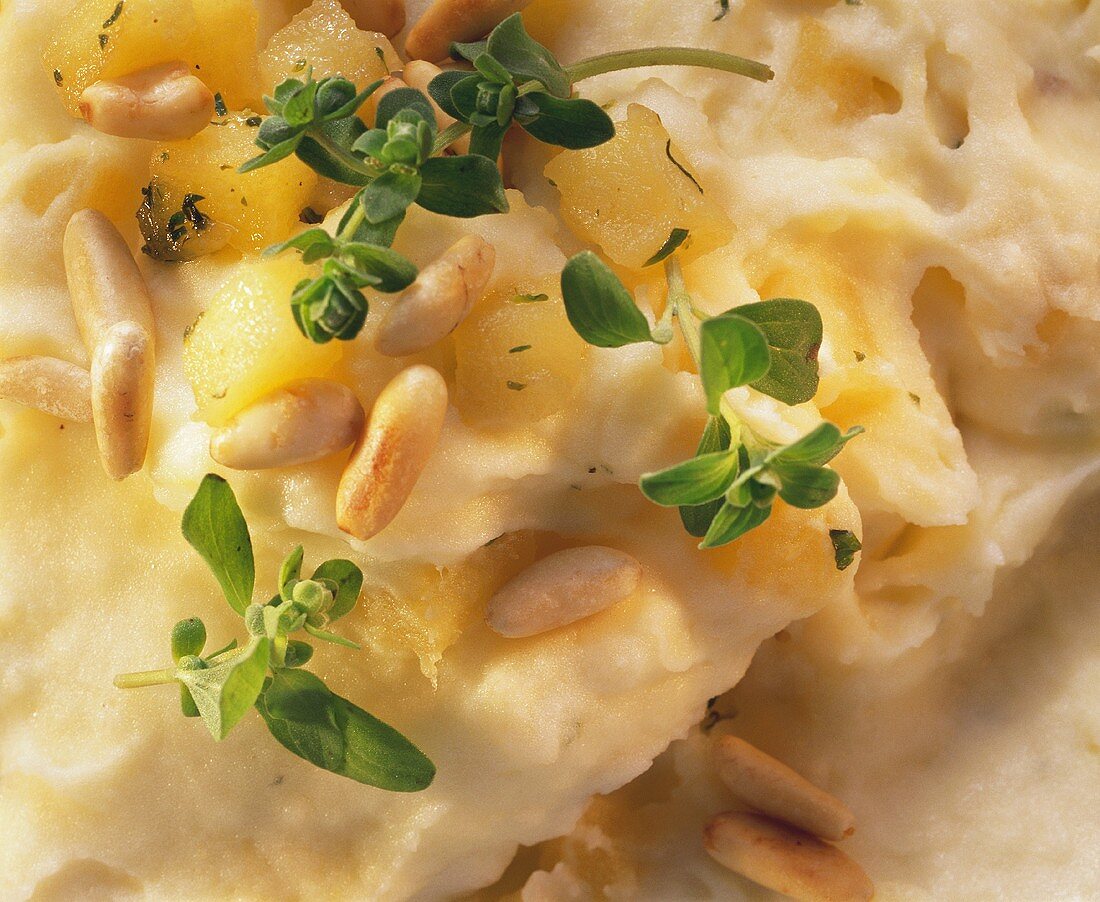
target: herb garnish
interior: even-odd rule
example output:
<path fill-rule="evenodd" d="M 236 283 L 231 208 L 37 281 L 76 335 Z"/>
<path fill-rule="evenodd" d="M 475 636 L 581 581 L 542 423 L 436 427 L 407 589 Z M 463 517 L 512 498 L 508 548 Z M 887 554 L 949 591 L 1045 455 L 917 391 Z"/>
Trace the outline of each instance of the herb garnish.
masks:
<path fill-rule="evenodd" d="M 568 319 L 585 342 L 604 348 L 651 341 L 664 345 L 673 338 L 672 322 L 675 318 L 699 370 L 709 417 L 694 458 L 664 470 L 642 475 L 640 490 L 657 505 L 678 507 L 687 533 L 702 538 L 701 549 L 727 544 L 767 520 L 776 497 L 798 508 L 817 508 L 831 501 L 839 488 L 839 475 L 825 466 L 861 428 L 856 427 L 843 434 L 831 423 L 823 423 L 801 439 L 786 446 L 776 446 L 753 434 L 722 400 L 727 390 L 746 384 L 789 405 L 811 400 L 818 386 L 817 352 L 822 340 L 822 322 L 816 307 L 802 300 L 780 298 L 737 307 L 711 318 L 697 310 L 685 288 L 678 260 L 672 255 L 665 262 L 669 298 L 663 318 L 652 327 L 621 281 L 589 250 L 570 258 L 562 274 L 562 291 Z"/>
<path fill-rule="evenodd" d="M 470 217 L 507 212 L 508 206 L 496 161 L 506 132 L 515 124 L 543 143 L 574 149 L 592 147 L 610 140 L 616 132 L 607 113 L 591 101 L 573 96 L 575 82 L 607 72 L 656 65 L 702 66 L 768 81 L 774 73 L 761 63 L 709 50 L 661 47 L 604 54 L 564 68 L 548 49 L 529 37 L 517 12 L 500 23 L 483 42 L 452 45 L 452 55 L 473 65 L 473 70 L 445 70 L 430 83 L 428 93 L 457 123 L 439 133 L 428 96 L 411 88 L 397 89 L 381 99 L 372 129 L 358 118 L 357 110 L 382 83 L 378 81 L 359 92 L 349 80 L 336 76 L 316 80 L 308 68 L 304 78 L 285 79 L 264 102 L 271 114 L 261 124 L 256 142 L 263 152 L 240 167 L 241 173 L 270 165 L 293 154 L 324 177 L 360 188 L 333 237 L 319 229 L 310 230 L 268 251 L 300 250 L 306 263 L 323 263 L 321 275 L 296 286 L 290 301 L 302 334 L 318 343 L 355 338 L 363 326 L 368 308 L 364 287 L 386 292 L 402 291 L 417 274 L 413 265 L 389 249 L 412 203 L 444 216 Z M 444 151 L 466 133 L 471 133 L 471 154 L 443 156 Z"/>
<path fill-rule="evenodd" d="M 721 20 L 730 13 L 730 0 L 718 0 L 719 11 L 715 16 L 712 21 L 716 22 Z"/>
<path fill-rule="evenodd" d="M 688 230 L 681 228 L 674 228 L 670 233 L 669 237 L 658 251 L 643 264 L 643 267 L 647 267 L 652 266 L 663 261 L 670 256 L 686 242 L 690 234 Z"/>
<path fill-rule="evenodd" d="M 854 562 L 855 554 L 863 548 L 859 539 L 849 530 L 830 529 L 829 534 L 834 550 L 835 561 L 837 570 L 842 571 L 846 569 Z"/>
<path fill-rule="evenodd" d="M 255 582 L 255 566 L 248 527 L 231 488 L 221 477 L 208 473 L 185 512 L 182 523 L 183 535 L 209 565 L 231 607 L 243 617 L 250 640 L 241 648 L 235 640 L 205 657 L 206 627 L 198 617 L 178 622 L 171 633 L 173 669 L 120 675 L 114 679 L 119 689 L 178 683 L 183 715 L 200 718 L 216 740 L 221 740 L 255 706 L 274 738 L 290 751 L 317 766 L 359 782 L 392 791 L 409 792 L 425 789 L 434 779 L 435 768 L 419 749 L 397 731 L 332 691 L 317 676 L 301 669 L 313 656 L 313 645 L 290 636 L 300 630 L 319 640 L 357 649 L 358 645 L 326 628 L 354 608 L 364 579 L 354 562 L 332 559 L 318 567 L 311 578 L 302 580 L 303 548 L 298 545 L 283 562 L 279 576 L 279 593 L 264 605 L 251 603 Z"/>

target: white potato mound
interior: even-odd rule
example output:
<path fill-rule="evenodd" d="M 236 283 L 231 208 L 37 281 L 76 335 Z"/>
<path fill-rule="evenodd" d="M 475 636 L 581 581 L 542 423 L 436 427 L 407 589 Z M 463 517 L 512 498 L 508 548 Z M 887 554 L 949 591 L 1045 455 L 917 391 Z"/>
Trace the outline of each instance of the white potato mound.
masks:
<path fill-rule="evenodd" d="M 845 482 L 836 500 L 816 512 L 778 506 L 771 520 L 726 550 L 697 552 L 674 512 L 653 507 L 637 492 L 637 476 L 689 454 L 702 425 L 699 383 L 656 345 L 586 349 L 566 326 L 556 280 L 572 244 L 536 151 L 517 148 L 510 215 L 460 222 L 413 211 L 395 246 L 422 265 L 469 231 L 494 243 L 498 265 L 484 299 L 456 335 L 417 356 L 447 377 L 452 401 L 440 447 L 393 525 L 367 543 L 351 542 L 336 528 L 332 501 L 342 462 L 230 477 L 253 529 L 261 585 L 295 543 L 306 545 L 307 563 L 349 554 L 363 565 L 367 587 L 345 630 L 364 651 L 320 650 L 311 666 L 337 691 L 402 730 L 436 762 L 438 778 L 424 793 L 394 795 L 343 780 L 291 756 L 250 716 L 220 745 L 179 713 L 172 687 L 122 693 L 110 687 L 114 673 L 162 666 L 174 621 L 201 614 L 215 643 L 238 623 L 179 530 L 179 512 L 212 462 L 182 365 L 182 335 L 237 264 L 231 253 L 176 268 L 142 260 L 154 297 L 158 336 L 157 406 L 147 470 L 119 485 L 101 474 L 90 429 L 3 405 L 0 426 L 0 898 L 446 899 L 494 884 L 520 847 L 552 840 L 488 897 L 523 886 L 524 899 L 738 897 L 748 887 L 698 857 L 698 826 L 725 803 L 706 766 L 708 737 L 695 730 L 709 699 L 738 684 L 761 643 L 779 632 L 735 696 L 747 735 L 852 801 L 861 820 L 856 857 L 901 897 L 934 885 L 905 856 L 934 868 L 941 845 L 917 834 L 903 851 L 880 840 L 884 763 L 907 764 L 879 700 L 911 692 L 914 718 L 939 703 L 929 673 L 980 647 L 972 620 L 987 610 L 998 574 L 1027 562 L 1066 504 L 1100 471 L 1100 175 L 1094 141 L 1100 130 L 1100 9 L 1054 0 L 1007 5 L 871 0 L 855 3 L 732 2 L 725 18 L 706 0 L 678 5 L 615 0 L 536 0 L 525 13 L 531 31 L 568 61 L 612 48 L 662 43 L 713 47 L 768 60 L 778 75 L 768 86 L 717 73 L 667 69 L 607 76 L 582 87 L 621 121 L 633 102 L 653 109 L 707 192 L 734 224 L 730 240 L 687 267 L 687 281 L 707 311 L 776 296 L 805 297 L 823 311 L 822 388 L 813 403 L 789 409 L 745 389 L 729 400 L 761 436 L 788 441 L 825 419 L 869 428 L 835 463 Z M 65 114 L 38 59 L 65 2 L 26 0 L 0 11 L 0 102 L 11 124 L 0 157 L 0 354 L 47 353 L 87 363 L 72 320 L 60 257 L 60 233 L 73 210 L 97 205 L 135 237 L 130 216 L 148 171 L 149 146 L 99 136 Z M 483 623 L 488 596 L 525 565 L 562 546 L 596 543 L 624 549 L 644 564 L 640 589 L 612 610 L 532 639 L 504 640 Z M 375 297 L 364 333 L 333 371 L 368 404 L 405 362 L 374 353 L 373 334 L 392 298 Z M 534 333 L 548 346 L 523 393 L 501 391 L 511 361 L 493 351 Z M 800 722 L 843 709 L 846 740 L 878 735 L 890 756 L 852 755 L 819 722 L 800 746 Z M 829 529 L 851 529 L 865 539 L 856 565 L 836 570 Z M 263 2 L 260 34 L 270 34 L 304 3 Z M 937 801 L 910 784 L 892 798 L 918 812 Z M 1069 860 L 1065 888 L 1085 887 L 1088 861 Z M 915 767 L 911 773 L 972 779 L 972 760 L 957 770 Z M 1006 792 L 991 823 L 1003 830 L 1015 812 Z M 543 304 L 511 303 L 528 291 L 551 295 Z M 1082 670 L 1096 652 L 1074 646 Z"/>

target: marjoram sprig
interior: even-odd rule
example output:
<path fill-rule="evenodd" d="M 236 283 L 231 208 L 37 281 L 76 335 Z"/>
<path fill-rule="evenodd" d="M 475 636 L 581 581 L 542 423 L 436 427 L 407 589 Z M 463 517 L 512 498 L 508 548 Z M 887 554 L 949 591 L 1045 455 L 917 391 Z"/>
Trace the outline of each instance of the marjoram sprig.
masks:
<path fill-rule="evenodd" d="M 207 637 L 206 627 L 198 617 L 178 622 L 171 633 L 172 667 L 164 670 L 123 674 L 115 678 L 116 687 L 129 688 L 178 683 L 183 715 L 200 718 L 216 741 L 223 739 L 254 706 L 275 738 L 291 752 L 321 768 L 366 784 L 393 791 L 408 792 L 427 788 L 436 773 L 431 761 L 402 734 L 331 690 L 317 676 L 301 668 L 313 658 L 313 645 L 292 636 L 300 631 L 317 640 L 357 649 L 355 643 L 327 629 L 354 608 L 363 585 L 362 571 L 351 561 L 336 559 L 321 564 L 309 579 L 300 578 L 304 555 L 301 545 L 291 551 L 279 569 L 279 592 L 265 604 L 254 604 L 255 566 L 249 530 L 231 487 L 220 477 L 208 473 L 183 516 L 182 533 L 211 568 L 229 605 L 243 618 L 248 638 L 242 647 L 235 639 L 219 650 L 204 655 Z"/>
<path fill-rule="evenodd" d="M 403 290 L 417 275 L 415 266 L 389 249 L 409 207 L 414 203 L 436 214 L 462 218 L 505 212 L 509 208 L 496 162 L 505 135 L 514 123 L 544 143 L 571 149 L 592 147 L 610 140 L 616 132 L 608 115 L 593 102 L 573 96 L 576 81 L 606 72 L 652 65 L 705 66 L 766 81 L 773 76 L 768 66 L 726 54 L 690 48 L 655 48 L 606 54 L 564 68 L 548 49 L 528 36 L 518 13 L 497 26 L 484 42 L 452 45 L 455 57 L 473 64 L 473 70 L 443 72 L 429 86 L 429 94 L 458 122 L 439 134 L 429 97 L 409 87 L 392 91 L 380 99 L 373 127 L 368 129 L 356 113 L 383 82 L 376 82 L 361 91 L 341 76 L 315 80 L 311 72 L 283 81 L 264 101 L 271 114 L 261 124 L 256 142 L 263 152 L 239 168 L 242 173 L 275 163 L 293 154 L 322 176 L 360 188 L 333 236 L 314 228 L 269 251 L 300 250 L 306 262 L 322 264 L 321 274 L 296 285 L 290 302 L 301 332 L 316 343 L 353 339 L 362 328 L 369 309 L 363 289 L 391 292 Z M 470 154 L 443 155 L 445 150 L 467 132 L 472 132 Z"/>

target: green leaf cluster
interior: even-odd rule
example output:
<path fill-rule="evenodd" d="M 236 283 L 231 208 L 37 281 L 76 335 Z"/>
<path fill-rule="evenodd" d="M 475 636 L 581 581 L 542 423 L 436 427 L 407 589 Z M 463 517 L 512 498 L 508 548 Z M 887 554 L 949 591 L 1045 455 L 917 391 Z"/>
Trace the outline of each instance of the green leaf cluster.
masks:
<path fill-rule="evenodd" d="M 309 578 L 302 579 L 303 547 L 295 547 L 280 567 L 278 593 L 265 604 L 252 603 L 256 572 L 248 528 L 230 485 L 220 477 L 208 473 L 185 512 L 181 526 L 186 539 L 207 562 L 232 609 L 242 616 L 249 638 L 242 648 L 234 640 L 216 652 L 204 655 L 208 633 L 198 617 L 178 622 L 170 635 L 174 669 L 146 674 L 127 674 L 116 678 L 116 684 L 127 687 L 178 682 L 184 716 L 199 717 L 215 739 L 220 741 L 255 706 L 274 737 L 290 751 L 320 767 L 363 783 L 394 791 L 417 791 L 431 784 L 436 770 L 428 758 L 402 734 L 330 690 L 319 677 L 300 669 L 313 658 L 313 645 L 291 636 L 299 630 L 318 640 L 358 649 L 357 644 L 327 629 L 354 608 L 362 588 L 363 574 L 353 562 L 336 558 L 322 563 Z"/>
<path fill-rule="evenodd" d="M 521 16 L 517 13 L 507 18 L 494 29 L 484 42 L 452 44 L 452 56 L 473 63 L 474 73 L 452 70 L 440 74 L 429 85 L 429 93 L 442 109 L 458 121 L 472 126 L 471 152 L 496 161 L 508 129 L 515 123 L 541 142 L 570 149 L 593 147 L 610 140 L 615 132 L 609 116 L 594 102 L 572 96 L 572 79 L 548 49 L 531 38 L 524 28 Z"/>
<path fill-rule="evenodd" d="M 702 539 L 702 549 L 727 544 L 764 522 L 769 517 L 776 497 L 799 508 L 821 507 L 836 495 L 840 477 L 824 465 L 861 429 L 857 427 L 842 436 L 833 424 L 824 423 L 800 441 L 778 449 L 753 437 L 722 405 L 723 396 L 732 388 L 748 385 L 790 406 L 812 400 L 819 382 L 817 354 L 824 334 L 820 314 L 813 305 L 799 299 L 779 298 L 737 307 L 710 318 L 698 313 L 684 289 L 675 253 L 688 237 L 685 230 L 675 230 L 655 259 L 665 259 L 669 283 L 669 300 L 663 320 L 652 326 L 620 279 L 592 251 L 581 252 L 568 261 L 560 282 L 567 315 L 575 331 L 589 344 L 610 349 L 641 342 L 667 343 L 673 336 L 671 321 L 674 315 L 696 360 L 709 417 L 694 457 L 669 468 L 642 476 L 640 490 L 656 504 L 678 507 L 686 532 Z"/>
<path fill-rule="evenodd" d="M 316 343 L 356 338 L 370 309 L 363 289 L 387 292 L 403 291 L 417 276 L 416 266 L 390 248 L 410 206 L 415 203 L 433 212 L 454 217 L 471 217 L 508 211 L 501 176 L 493 162 L 477 155 L 436 157 L 437 126 L 431 104 L 424 94 L 408 87 L 391 92 L 380 100 L 373 128 L 368 129 L 355 113 L 381 81 L 356 94 L 353 84 L 340 77 L 314 79 L 309 71 L 304 79 L 287 79 L 264 101 L 271 113 L 261 125 L 256 143 L 265 151 L 239 168 L 242 173 L 275 163 L 293 153 L 324 177 L 360 187 L 333 236 L 321 228 L 312 228 L 267 251 L 270 255 L 297 249 L 307 264 L 321 264 L 320 275 L 298 282 L 291 296 L 292 312 L 302 334 Z"/>

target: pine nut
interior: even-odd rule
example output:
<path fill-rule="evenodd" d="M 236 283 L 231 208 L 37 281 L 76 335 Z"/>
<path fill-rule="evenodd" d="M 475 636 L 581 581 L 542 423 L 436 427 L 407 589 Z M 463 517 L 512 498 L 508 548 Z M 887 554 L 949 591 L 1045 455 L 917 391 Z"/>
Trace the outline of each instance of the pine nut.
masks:
<path fill-rule="evenodd" d="M 80 110 L 83 117 L 93 128 L 106 134 L 126 138 L 173 141 L 192 137 L 208 125 L 214 113 L 214 96 L 205 84 L 191 73 L 187 64 L 179 61 L 147 68 L 115 79 L 98 81 L 84 90 L 80 99 Z"/>
<path fill-rule="evenodd" d="M 123 237 L 103 214 L 95 210 L 85 209 L 74 214 L 67 225 L 63 245 L 65 266 L 74 313 L 86 347 L 93 353 L 100 340 L 114 324 L 126 321 L 137 323 L 151 336 L 155 333 L 147 288 L 135 261 Z"/>
<path fill-rule="evenodd" d="M 406 52 L 409 57 L 434 61 L 447 60 L 451 43 L 473 41 L 483 38 L 497 25 L 510 15 L 525 8 L 532 0 L 434 0 L 409 32 L 406 42 Z"/>
<path fill-rule="evenodd" d="M 704 831 L 704 845 L 710 855 L 723 866 L 767 888 L 803 902 L 865 902 L 874 896 L 874 887 L 862 868 L 840 850 L 808 834 L 753 813 L 727 812 L 718 815 L 707 824 Z"/>
<path fill-rule="evenodd" d="M 487 286 L 495 264 L 495 249 L 477 235 L 463 237 L 436 260 L 421 270 L 414 283 L 397 298 L 381 323 L 375 342 L 376 349 L 384 355 L 398 357 L 416 353 L 443 339 L 460 324 Z"/>
<path fill-rule="evenodd" d="M 840 800 L 818 788 L 783 763 L 735 736 L 725 735 L 717 740 L 715 754 L 718 774 L 731 791 L 744 803 L 759 812 L 827 840 L 839 840 L 854 833 L 854 815 Z"/>
<path fill-rule="evenodd" d="M 406 21 L 405 0 L 340 0 L 342 6 L 355 22 L 357 28 L 364 31 L 380 32 L 391 39 L 401 31 Z"/>
<path fill-rule="evenodd" d="M 0 360 L 0 399 L 30 407 L 59 418 L 80 423 L 90 422 L 92 418 L 90 377 L 87 371 L 63 360 L 42 356 L 24 356 Z"/>
<path fill-rule="evenodd" d="M 629 596 L 637 589 L 643 570 L 638 561 L 626 553 L 604 546 L 586 546 L 568 549 L 552 554 L 530 566 L 507 583 L 490 599 L 486 619 L 490 627 L 501 635 L 512 638 L 528 637 L 570 624 L 606 609 Z"/>
<path fill-rule="evenodd" d="M 448 398 L 446 383 L 437 371 L 425 365 L 416 365 L 403 370 L 387 384 L 375 402 L 361 439 L 339 483 L 336 504 L 337 523 L 342 530 L 362 540 L 372 538 L 391 522 L 406 502 L 438 442 L 446 414 Z"/>
<path fill-rule="evenodd" d="M 412 59 L 405 64 L 401 73 L 405 82 L 411 87 L 421 91 L 428 96 L 435 114 L 437 126 L 440 132 L 453 125 L 456 121 L 442 109 L 428 93 L 428 84 L 443 71 L 433 63 L 425 60 Z M 449 145 L 459 154 L 469 154 L 470 140 L 470 135 L 468 134 Z"/>
<path fill-rule="evenodd" d="M 210 452 L 213 459 L 227 467 L 242 470 L 256 470 L 299 465 L 326 457 L 352 444 L 361 433 L 365 414 L 353 392 L 342 384 L 326 379 L 306 379 L 283 387 L 265 396 L 239 413 L 224 426 L 214 431 L 210 443 Z"/>
<path fill-rule="evenodd" d="M 93 419 L 103 467 L 111 478 L 120 480 L 141 469 L 144 463 L 148 444 L 152 410 L 154 365 L 153 342 L 144 327 L 134 322 L 121 322 L 113 325 L 97 346 L 93 357 L 91 373 L 91 395 Z"/>

